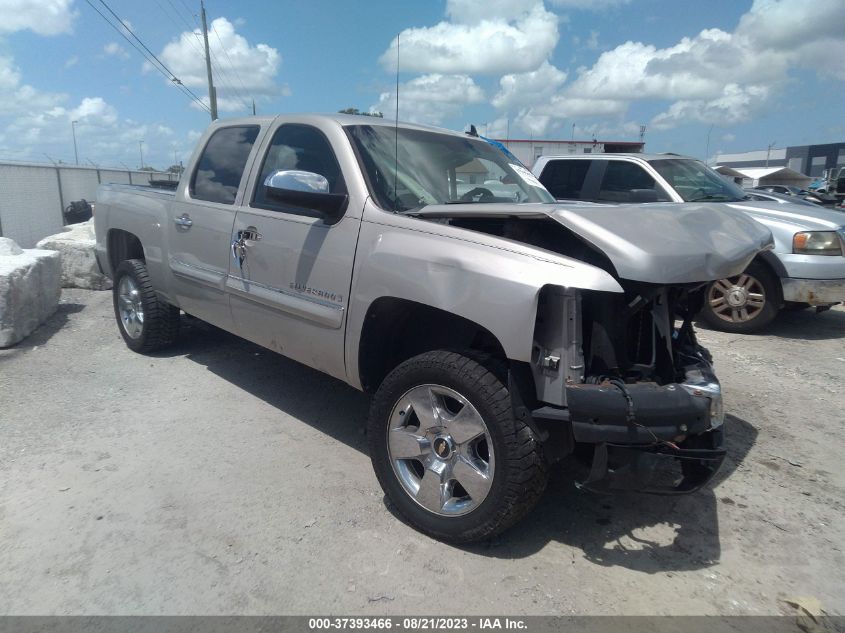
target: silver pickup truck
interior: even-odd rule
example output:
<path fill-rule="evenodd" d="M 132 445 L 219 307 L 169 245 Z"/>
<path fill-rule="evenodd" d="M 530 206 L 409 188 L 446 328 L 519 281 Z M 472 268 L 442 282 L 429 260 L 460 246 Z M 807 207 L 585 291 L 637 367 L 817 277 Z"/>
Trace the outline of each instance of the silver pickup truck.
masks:
<path fill-rule="evenodd" d="M 775 241 L 774 250 L 762 252 L 742 274 L 712 282 L 707 288 L 707 299 L 699 316 L 713 327 L 733 333 L 749 333 L 761 330 L 775 318 L 781 308 L 802 309 L 811 306 L 824 310 L 845 301 L 845 213 L 821 207 L 758 200 L 696 159 L 670 154 L 591 154 L 587 155 L 541 156 L 531 170 L 557 199 L 583 201 L 602 204 L 709 202 L 741 210 L 771 230 Z"/>
<path fill-rule="evenodd" d="M 445 540 L 468 541 L 488 537 L 512 525 L 533 506 L 545 487 L 548 465 L 567 456 L 584 457 L 583 487 L 600 490 L 620 488 L 674 493 L 695 491 L 712 477 L 724 458 L 722 397 L 709 353 L 698 344 L 690 321 L 702 304 L 706 282 L 739 273 L 772 239 L 769 231 L 742 213 L 701 203 L 651 214 L 633 205 L 623 215 L 558 204 L 528 171 L 479 138 L 437 129 L 344 115 L 289 115 L 216 122 L 206 131 L 175 193 L 121 184 L 100 187 L 95 218 L 98 262 L 114 279 L 114 309 L 121 334 L 130 349 L 146 353 L 176 341 L 182 311 L 374 394 L 368 425 L 369 450 L 379 483 L 400 512 L 414 527 Z M 500 182 L 499 196 L 483 184 Z"/>

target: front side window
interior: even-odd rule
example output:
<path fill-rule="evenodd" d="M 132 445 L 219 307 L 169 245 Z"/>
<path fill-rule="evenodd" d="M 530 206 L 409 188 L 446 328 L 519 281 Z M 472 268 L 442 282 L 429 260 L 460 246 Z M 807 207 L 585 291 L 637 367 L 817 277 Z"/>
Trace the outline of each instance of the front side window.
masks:
<path fill-rule="evenodd" d="M 337 159 L 326 137 L 317 128 L 300 124 L 287 124 L 281 126 L 275 133 L 264 159 L 253 199 L 253 206 L 263 208 L 312 216 L 318 215 L 306 209 L 289 206 L 267 196 L 267 190 L 264 184 L 267 177 L 280 170 L 297 170 L 315 173 L 325 177 L 329 184 L 329 194 L 346 194 L 347 190 Z"/>
<path fill-rule="evenodd" d="M 746 194 L 743 190 L 723 177 L 719 174 L 699 161 L 690 159 L 676 159 L 669 158 L 650 160 L 649 163 L 686 202 L 707 201 L 730 201 L 734 202 L 744 199 Z"/>
<path fill-rule="evenodd" d="M 639 202 L 649 200 L 649 193 L 652 201 L 672 201 L 666 193 L 646 171 L 643 167 L 634 163 L 622 161 L 609 161 L 606 167 L 597 200 L 620 203 Z"/>
<path fill-rule="evenodd" d="M 234 203 L 247 160 L 260 130 L 260 126 L 237 126 L 219 129 L 210 138 L 200 158 L 190 183 L 191 198 L 230 205 Z"/>
<path fill-rule="evenodd" d="M 502 202 L 553 202 L 553 198 L 533 175 L 523 166 L 514 162 L 503 152 L 485 141 L 473 138 L 422 130 L 375 125 L 355 125 L 346 128 L 358 155 L 372 195 L 383 210 L 404 211 L 436 204 Z"/>

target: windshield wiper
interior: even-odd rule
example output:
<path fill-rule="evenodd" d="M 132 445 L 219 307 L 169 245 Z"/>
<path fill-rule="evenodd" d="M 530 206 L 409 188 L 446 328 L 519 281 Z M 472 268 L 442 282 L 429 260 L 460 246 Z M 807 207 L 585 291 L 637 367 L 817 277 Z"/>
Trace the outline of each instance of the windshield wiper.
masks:
<path fill-rule="evenodd" d="M 688 200 L 688 202 L 693 202 L 709 200 L 713 200 L 728 201 L 732 199 L 724 195 L 719 195 L 707 194 L 709 195 L 702 196 Z"/>

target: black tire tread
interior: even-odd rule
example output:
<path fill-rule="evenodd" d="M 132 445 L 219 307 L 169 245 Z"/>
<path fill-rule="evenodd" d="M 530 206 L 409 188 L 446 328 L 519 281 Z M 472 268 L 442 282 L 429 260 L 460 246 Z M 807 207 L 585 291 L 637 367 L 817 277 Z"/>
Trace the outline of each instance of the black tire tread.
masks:
<path fill-rule="evenodd" d="M 148 353 L 160 350 L 170 346 L 177 340 L 180 327 L 180 310 L 158 298 L 149 277 L 144 261 L 137 259 L 123 261 L 118 267 L 114 282 L 114 292 L 116 298 L 119 279 L 124 274 L 129 274 L 133 276 L 138 284 L 144 306 L 144 332 L 135 345 L 127 342 L 134 351 L 141 353 Z M 117 324 L 123 334 L 122 325 Z"/>
<path fill-rule="evenodd" d="M 422 354 L 404 362 L 389 374 L 375 395 L 371 407 L 368 437 L 371 457 L 378 454 L 378 445 L 383 434 L 383 423 L 393 406 L 391 385 L 403 382 L 408 375 L 431 370 L 444 370 L 464 380 L 482 396 L 496 417 L 492 422 L 499 425 L 505 438 L 506 447 L 504 456 L 497 453 L 497 471 L 504 474 L 506 481 L 506 493 L 497 501 L 494 515 L 480 525 L 459 535 L 434 530 L 410 521 L 418 529 L 440 539 L 461 543 L 487 539 L 509 528 L 533 508 L 544 492 L 548 476 L 548 467 L 542 453 L 542 446 L 528 425 L 514 417 L 509 391 L 496 375 L 485 358 L 475 354 L 440 350 Z M 375 471 L 383 490 L 388 490 L 383 477 L 392 475 L 389 463 L 384 473 L 374 460 Z M 506 464 L 500 463 L 503 456 Z"/>

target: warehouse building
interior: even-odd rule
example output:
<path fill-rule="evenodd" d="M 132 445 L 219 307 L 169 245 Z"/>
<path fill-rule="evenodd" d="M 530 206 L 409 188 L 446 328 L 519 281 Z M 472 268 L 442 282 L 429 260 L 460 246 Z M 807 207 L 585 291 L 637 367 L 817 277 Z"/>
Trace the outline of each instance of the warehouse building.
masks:
<path fill-rule="evenodd" d="M 717 154 L 715 164 L 739 169 L 744 168 L 785 167 L 810 177 L 821 177 L 825 170 L 841 167 L 845 167 L 845 142 L 814 145 L 792 146 L 784 148 L 775 148 L 732 154 Z"/>

